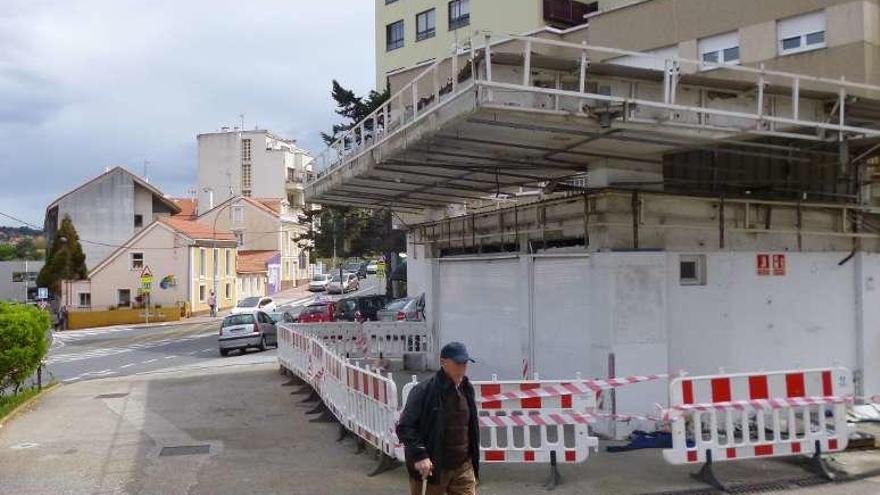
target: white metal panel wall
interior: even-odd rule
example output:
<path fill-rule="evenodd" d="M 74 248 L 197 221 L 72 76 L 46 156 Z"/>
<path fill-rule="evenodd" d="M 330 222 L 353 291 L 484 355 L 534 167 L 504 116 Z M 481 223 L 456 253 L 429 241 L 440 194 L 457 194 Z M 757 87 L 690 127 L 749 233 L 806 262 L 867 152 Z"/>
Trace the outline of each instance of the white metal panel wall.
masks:
<path fill-rule="evenodd" d="M 589 257 L 537 257 L 534 261 L 533 305 L 534 319 L 534 360 L 531 364 L 531 371 L 540 373 L 541 379 L 562 379 L 574 377 L 576 372 L 582 372 L 584 376 L 589 376 L 593 367 L 589 360 L 592 333 L 588 325 L 590 310 L 590 288 Z"/>
<path fill-rule="evenodd" d="M 439 330 L 439 343 L 441 347 L 451 341 L 459 341 L 467 344 L 470 354 L 478 361 L 470 366 L 469 377 L 478 380 L 491 379 L 491 374 L 496 373 L 500 379 L 520 379 L 524 345 L 527 338 L 526 334 L 528 309 L 521 304 L 520 291 L 526 289 L 520 277 L 520 260 L 516 258 L 496 259 L 440 260 Z"/>

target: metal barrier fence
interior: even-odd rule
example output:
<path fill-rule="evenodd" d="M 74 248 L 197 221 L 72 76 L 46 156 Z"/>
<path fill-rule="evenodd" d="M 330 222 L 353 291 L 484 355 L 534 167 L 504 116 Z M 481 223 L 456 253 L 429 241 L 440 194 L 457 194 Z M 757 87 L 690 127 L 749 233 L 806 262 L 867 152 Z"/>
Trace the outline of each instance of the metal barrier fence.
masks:
<path fill-rule="evenodd" d="M 712 470 L 712 463 L 757 458 L 813 454 L 812 468 L 827 478 L 833 478 L 820 457 L 822 453 L 843 450 L 847 446 L 849 434 L 846 418 L 846 404 L 852 400 L 852 376 L 848 370 L 841 368 L 716 375 L 678 378 L 670 382 L 670 417 L 672 421 L 673 448 L 662 452 L 666 461 L 672 464 L 705 463 L 702 469 L 695 477 L 722 490 L 727 490 Z"/>

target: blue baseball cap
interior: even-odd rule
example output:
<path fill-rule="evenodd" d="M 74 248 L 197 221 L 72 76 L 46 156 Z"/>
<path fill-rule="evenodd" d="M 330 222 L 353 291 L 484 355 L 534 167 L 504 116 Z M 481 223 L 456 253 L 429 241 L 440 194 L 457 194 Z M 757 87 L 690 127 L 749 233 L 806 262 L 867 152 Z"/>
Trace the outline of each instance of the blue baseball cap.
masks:
<path fill-rule="evenodd" d="M 457 363 L 462 364 L 469 362 L 475 362 L 469 355 L 466 346 L 460 342 L 450 342 L 441 348 L 440 358 L 453 360 Z"/>

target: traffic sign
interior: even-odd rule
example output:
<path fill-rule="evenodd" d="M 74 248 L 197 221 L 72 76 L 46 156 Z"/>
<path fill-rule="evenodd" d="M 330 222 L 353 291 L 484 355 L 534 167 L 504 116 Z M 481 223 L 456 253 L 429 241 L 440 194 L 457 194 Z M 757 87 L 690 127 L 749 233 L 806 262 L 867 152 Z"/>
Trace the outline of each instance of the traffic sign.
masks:
<path fill-rule="evenodd" d="M 39 287 L 37 291 L 37 299 L 40 300 L 47 300 L 49 296 L 48 295 L 48 288 L 44 287 Z"/>
<path fill-rule="evenodd" d="M 147 294 L 151 292 L 152 285 L 153 279 L 152 273 L 148 266 L 145 266 L 140 276 L 141 292 Z"/>

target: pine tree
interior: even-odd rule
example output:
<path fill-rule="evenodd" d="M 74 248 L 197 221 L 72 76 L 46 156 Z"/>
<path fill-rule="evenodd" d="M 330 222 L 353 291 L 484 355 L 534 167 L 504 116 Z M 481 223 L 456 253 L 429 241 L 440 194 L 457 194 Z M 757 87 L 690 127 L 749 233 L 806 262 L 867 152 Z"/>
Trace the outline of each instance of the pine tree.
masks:
<path fill-rule="evenodd" d="M 54 235 L 46 262 L 37 279 L 38 285 L 42 287 L 49 287 L 54 294 L 60 294 L 60 284 L 62 280 L 81 280 L 87 278 L 87 271 L 85 263 L 85 256 L 82 250 L 78 235 L 72 221 L 69 216 L 65 215 L 58 230 Z"/>

